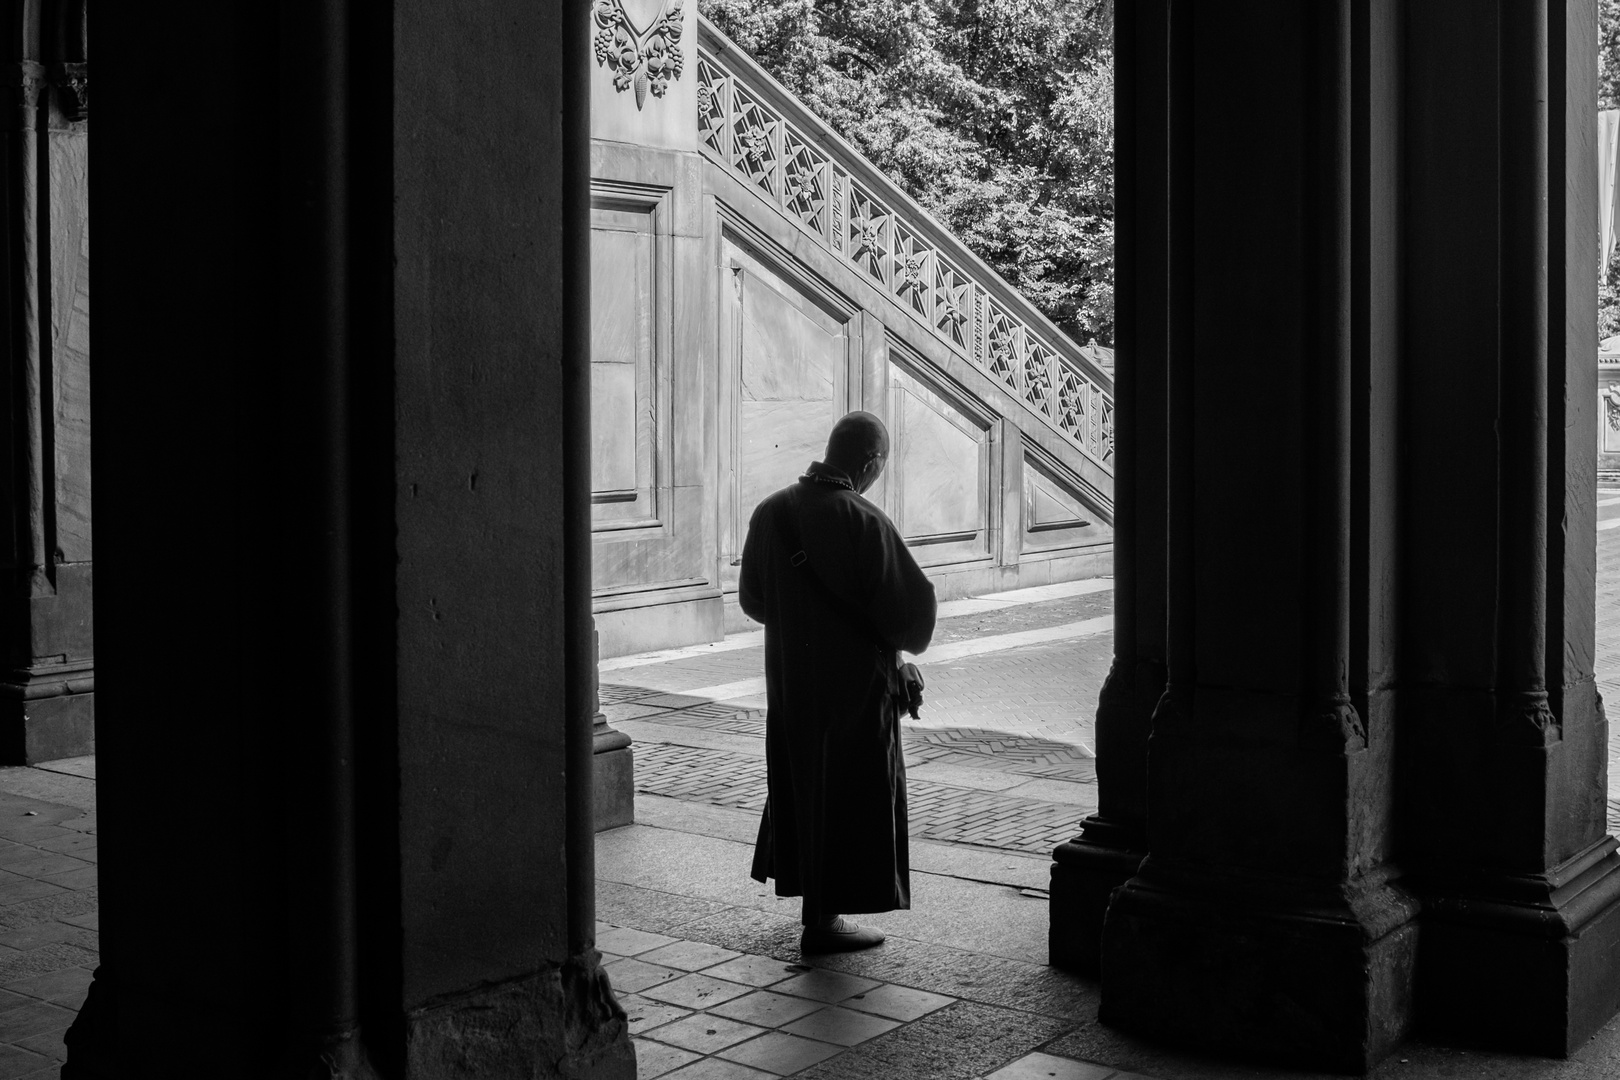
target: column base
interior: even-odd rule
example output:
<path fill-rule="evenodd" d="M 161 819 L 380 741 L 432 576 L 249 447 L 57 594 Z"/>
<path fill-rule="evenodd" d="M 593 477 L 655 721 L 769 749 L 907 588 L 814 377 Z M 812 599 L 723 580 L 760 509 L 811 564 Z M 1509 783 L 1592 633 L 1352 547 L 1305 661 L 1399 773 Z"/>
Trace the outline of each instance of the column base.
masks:
<path fill-rule="evenodd" d="M 507 1077 L 565 1078 L 569 1080 L 636 1080 L 636 1064 L 625 1012 L 617 1003 L 594 950 L 556 969 L 467 993 L 411 1012 L 406 1019 L 407 1075 L 441 1078 Z"/>
<path fill-rule="evenodd" d="M 0 765 L 32 765 L 39 762 L 89 755 L 95 753 L 94 690 L 72 690 L 60 676 L 38 677 L 29 672 L 19 681 L 17 672 L 0 686 Z M 93 686 L 93 672 L 76 673 L 72 684 Z"/>
<path fill-rule="evenodd" d="M 1546 876 L 1505 878 L 1449 888 L 1427 882 L 1422 890 L 1424 911 L 1418 987 L 1418 1019 L 1424 1036 L 1496 1050 L 1565 1057 L 1581 1046 L 1620 1009 L 1620 900 L 1620 859 L 1614 838 L 1607 838 Z"/>
<path fill-rule="evenodd" d="M 1118 890 L 1108 908 L 1102 942 L 1102 1021 L 1139 1036 L 1199 1050 L 1211 1050 L 1285 1065 L 1361 1074 L 1386 1055 L 1407 1032 L 1413 1013 L 1413 987 L 1417 948 L 1416 901 L 1386 880 L 1365 885 L 1311 888 L 1286 880 L 1223 879 L 1155 866 L 1150 857 L 1138 875 Z"/>
<path fill-rule="evenodd" d="M 1137 873 L 1147 852 L 1138 831 L 1094 816 L 1085 819 L 1081 836 L 1054 849 L 1049 905 L 1049 964 L 1094 978 L 1101 975 L 1101 945 L 1105 916 L 1112 893 Z"/>
<path fill-rule="evenodd" d="M 634 783 L 633 752 L 629 736 L 601 724 L 595 733 L 593 765 L 594 830 L 598 832 L 634 823 Z"/>

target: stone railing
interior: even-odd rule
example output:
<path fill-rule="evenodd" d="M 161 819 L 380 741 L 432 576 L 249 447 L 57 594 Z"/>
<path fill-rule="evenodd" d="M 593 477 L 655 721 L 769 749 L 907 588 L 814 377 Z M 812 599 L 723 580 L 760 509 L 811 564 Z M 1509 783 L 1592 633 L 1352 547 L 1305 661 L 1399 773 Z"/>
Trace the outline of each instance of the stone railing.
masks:
<path fill-rule="evenodd" d="M 949 347 L 1005 386 L 1028 409 L 1111 474 L 1113 455 L 1113 382 L 1069 338 L 849 144 L 827 128 L 763 70 L 705 20 L 701 20 L 697 67 L 700 147 L 713 161 L 735 173 L 825 247 L 884 288 L 912 318 Z"/>

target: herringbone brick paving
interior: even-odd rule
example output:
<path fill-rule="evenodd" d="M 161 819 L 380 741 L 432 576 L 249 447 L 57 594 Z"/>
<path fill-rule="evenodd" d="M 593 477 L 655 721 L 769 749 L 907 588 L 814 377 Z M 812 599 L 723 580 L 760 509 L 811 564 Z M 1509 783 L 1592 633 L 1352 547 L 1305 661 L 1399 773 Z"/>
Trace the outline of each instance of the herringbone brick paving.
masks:
<path fill-rule="evenodd" d="M 1096 808 L 1091 798 L 1070 805 L 969 789 L 912 779 L 907 786 L 911 836 L 1041 854 L 1076 836 L 1083 818 Z M 638 792 L 754 811 L 762 811 L 767 797 L 764 758 L 753 755 L 658 743 L 641 743 L 637 748 L 636 787 Z"/>

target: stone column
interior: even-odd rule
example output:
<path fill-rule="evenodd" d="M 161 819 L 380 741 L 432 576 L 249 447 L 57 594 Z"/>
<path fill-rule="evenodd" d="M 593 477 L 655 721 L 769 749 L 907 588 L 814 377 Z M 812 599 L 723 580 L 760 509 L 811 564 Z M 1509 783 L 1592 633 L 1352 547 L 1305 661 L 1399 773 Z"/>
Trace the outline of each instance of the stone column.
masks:
<path fill-rule="evenodd" d="M 95 214 L 106 241 L 97 380 L 97 522 L 106 555 L 99 596 L 102 965 L 68 1040 L 68 1079 L 162 1075 L 615 1078 L 635 1075 L 627 1028 L 594 950 L 587 304 L 588 252 L 587 6 L 495 0 L 472 13 L 429 1 L 223 6 L 185 1 L 156 7 L 109 6 L 98 25 L 112 42 L 97 109 L 107 133 Z M 177 116 L 155 122 L 154 102 L 171 103 Z"/>
<path fill-rule="evenodd" d="M 1147 750 L 1152 714 L 1165 686 L 1166 364 L 1186 326 L 1164 316 L 1172 307 L 1170 232 L 1183 218 L 1172 197 L 1173 131 L 1185 132 L 1185 79 L 1173 86 L 1168 78 L 1169 4 L 1119 4 L 1115 20 L 1115 300 L 1116 319 L 1114 508 L 1115 658 L 1100 695 L 1096 724 L 1099 811 L 1084 822 L 1080 837 L 1055 849 L 1051 889 L 1049 943 L 1051 964 L 1096 975 L 1103 921 L 1110 894 L 1136 872 L 1147 849 Z"/>
<path fill-rule="evenodd" d="M 1360 1071 L 1382 1056 L 1411 1024 L 1417 905 L 1393 880 L 1393 713 L 1383 636 L 1397 598 L 1386 562 L 1395 522 L 1368 498 L 1393 482 L 1395 344 L 1389 310 L 1370 298 L 1399 263 L 1388 219 L 1399 191 L 1389 163 L 1398 137 L 1383 95 L 1399 74 L 1398 20 L 1391 4 L 1328 0 L 1318 4 L 1168 5 L 1167 86 L 1186 88 L 1189 130 L 1170 125 L 1167 198 L 1142 215 L 1166 219 L 1169 295 L 1154 315 L 1167 325 L 1168 685 L 1154 715 L 1148 754 L 1147 859 L 1109 904 L 1102 941 L 1103 1021 L 1153 1038 L 1319 1067 Z"/>
<path fill-rule="evenodd" d="M 1401 801 L 1403 861 L 1425 910 L 1418 985 L 1420 1018 L 1432 1034 L 1514 1050 L 1563 1055 L 1577 1047 L 1620 1006 L 1620 860 L 1605 827 L 1607 726 L 1594 685 L 1595 417 L 1590 386 L 1595 354 L 1596 171 L 1593 159 L 1595 16 L 1591 3 L 1502 0 L 1485 5 L 1456 2 L 1411 6 L 1409 139 L 1410 209 L 1408 339 L 1411 356 L 1405 582 Z"/>
<path fill-rule="evenodd" d="M 42 41 L 40 0 L 22 0 L 6 5 L 8 33 L 0 36 L 0 112 L 4 230 L 3 287 L 5 368 L 5 474 L 0 481 L 9 529 L 0 553 L 7 589 L 0 617 L 4 624 L 4 675 L 0 677 L 0 763 L 20 764 L 90 753 L 94 750 L 94 680 L 90 508 L 86 132 L 87 92 L 82 3 L 45 3 L 47 27 Z"/>

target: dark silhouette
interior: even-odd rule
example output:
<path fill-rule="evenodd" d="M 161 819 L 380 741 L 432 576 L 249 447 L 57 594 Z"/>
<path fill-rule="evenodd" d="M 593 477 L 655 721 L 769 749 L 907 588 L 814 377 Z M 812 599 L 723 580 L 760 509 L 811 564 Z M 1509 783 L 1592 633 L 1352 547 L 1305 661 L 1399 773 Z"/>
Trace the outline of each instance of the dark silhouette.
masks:
<path fill-rule="evenodd" d="M 884 940 L 880 930 L 859 926 L 841 915 L 910 908 L 905 777 L 899 737 L 899 710 L 920 704 L 921 679 L 899 665 L 899 651 L 921 652 L 930 642 L 936 615 L 935 592 L 887 515 L 860 495 L 874 483 L 886 465 L 889 443 L 883 423 L 871 413 L 853 412 L 840 419 L 831 432 L 824 462 L 814 462 L 798 482 L 765 498 L 752 515 L 742 562 L 739 597 L 743 611 L 766 627 L 768 797 L 751 872 L 758 881 L 774 878 L 777 895 L 803 897 L 803 951 L 828 952 L 870 947 Z"/>

